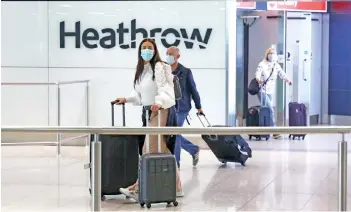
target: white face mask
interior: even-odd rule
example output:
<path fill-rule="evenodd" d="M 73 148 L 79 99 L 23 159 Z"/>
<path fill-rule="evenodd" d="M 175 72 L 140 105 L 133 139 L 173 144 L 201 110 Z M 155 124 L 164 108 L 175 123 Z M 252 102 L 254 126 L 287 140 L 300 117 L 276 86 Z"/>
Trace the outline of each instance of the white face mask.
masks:
<path fill-rule="evenodd" d="M 277 54 L 272 54 L 272 62 L 274 62 L 278 61 L 278 57 Z"/>

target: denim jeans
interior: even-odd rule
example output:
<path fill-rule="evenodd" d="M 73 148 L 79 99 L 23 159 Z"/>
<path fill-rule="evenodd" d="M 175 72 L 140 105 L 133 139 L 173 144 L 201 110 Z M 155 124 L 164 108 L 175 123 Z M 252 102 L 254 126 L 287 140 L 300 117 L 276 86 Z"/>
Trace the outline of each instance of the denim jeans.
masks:
<path fill-rule="evenodd" d="M 260 102 L 261 107 L 264 106 L 264 107 L 268 107 L 271 111 L 271 117 L 270 117 L 272 121 L 274 127 L 275 126 L 276 126 L 275 118 L 274 113 L 272 98 L 272 94 L 268 94 L 260 92 L 259 93 L 258 95 L 257 95 Z"/>
<path fill-rule="evenodd" d="M 182 148 L 192 155 L 195 155 L 199 148 L 197 145 L 195 145 L 181 135 L 177 135 L 176 142 L 174 150 L 175 157 L 179 168 L 180 166 L 180 160 L 181 148 Z M 186 112 L 177 112 L 177 123 L 179 127 L 182 127 L 186 118 L 188 115 L 188 113 Z"/>

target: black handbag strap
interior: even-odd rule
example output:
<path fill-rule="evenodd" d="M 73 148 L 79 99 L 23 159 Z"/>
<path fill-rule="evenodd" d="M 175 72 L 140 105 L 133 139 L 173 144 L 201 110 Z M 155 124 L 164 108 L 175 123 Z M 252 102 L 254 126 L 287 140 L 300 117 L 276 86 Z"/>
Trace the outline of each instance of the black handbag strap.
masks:
<path fill-rule="evenodd" d="M 275 66 L 275 62 L 274 65 L 269 76 L 264 82 L 262 85 L 262 87 L 265 86 L 265 85 L 268 81 L 272 75 L 274 71 Z"/>

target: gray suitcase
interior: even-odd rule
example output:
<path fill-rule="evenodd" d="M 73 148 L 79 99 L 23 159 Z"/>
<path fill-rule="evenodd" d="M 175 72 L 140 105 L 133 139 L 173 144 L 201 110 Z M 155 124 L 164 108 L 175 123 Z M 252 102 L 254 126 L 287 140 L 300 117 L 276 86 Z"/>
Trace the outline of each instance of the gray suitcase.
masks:
<path fill-rule="evenodd" d="M 176 170 L 177 168 L 175 158 L 172 154 L 166 153 L 161 153 L 161 135 L 158 135 L 158 153 L 148 153 L 142 155 L 140 160 L 139 177 L 139 202 L 142 208 L 146 204 L 147 208 L 151 208 L 151 204 L 156 203 L 165 203 L 169 204 L 173 202 L 174 207 L 178 205 L 178 202 L 176 200 Z M 150 108 L 146 106 L 147 127 L 150 112 Z M 149 135 L 146 135 L 146 150 L 149 151 Z M 161 119 L 159 110 L 158 115 L 158 121 L 159 127 Z"/>

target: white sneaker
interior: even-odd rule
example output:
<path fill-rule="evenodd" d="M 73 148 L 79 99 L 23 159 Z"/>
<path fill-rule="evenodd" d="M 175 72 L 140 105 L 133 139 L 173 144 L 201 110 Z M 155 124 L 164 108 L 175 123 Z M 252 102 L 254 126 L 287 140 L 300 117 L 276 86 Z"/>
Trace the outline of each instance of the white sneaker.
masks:
<path fill-rule="evenodd" d="M 181 189 L 181 191 L 177 191 L 176 193 L 176 197 L 184 197 L 184 193 Z"/>
<path fill-rule="evenodd" d="M 131 198 L 137 201 L 138 201 L 138 195 L 135 191 L 131 190 L 130 190 L 127 188 L 120 188 L 119 191 L 128 198 Z"/>

